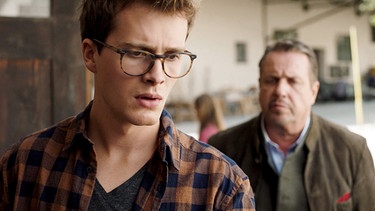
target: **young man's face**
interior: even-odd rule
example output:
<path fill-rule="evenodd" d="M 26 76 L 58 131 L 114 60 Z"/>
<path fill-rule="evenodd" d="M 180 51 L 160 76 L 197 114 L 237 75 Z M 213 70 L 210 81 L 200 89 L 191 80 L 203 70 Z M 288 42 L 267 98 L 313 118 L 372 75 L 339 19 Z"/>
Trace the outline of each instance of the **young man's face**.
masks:
<path fill-rule="evenodd" d="M 120 55 L 112 50 L 104 47 L 99 55 L 96 49 L 93 58 L 95 64 L 86 65 L 95 75 L 95 92 L 94 103 L 110 115 L 117 119 L 118 121 L 140 126 L 145 125 L 153 125 L 158 123 L 163 108 L 170 92 L 176 81 L 176 79 L 169 78 L 163 71 L 161 62 L 158 58 L 150 71 L 144 75 L 140 76 L 130 76 L 125 74 L 121 68 L 120 63 Z M 156 54 L 165 54 L 175 52 L 180 52 L 185 50 L 185 44 L 187 32 L 187 20 L 181 16 L 173 16 L 164 14 L 153 10 L 149 7 L 141 4 L 136 4 L 128 8 L 123 10 L 118 13 L 115 19 L 115 26 L 106 40 L 101 41 L 120 49 L 131 49 L 144 50 Z"/>
<path fill-rule="evenodd" d="M 310 74 L 311 68 L 308 58 L 305 54 L 296 52 L 271 52 L 266 58 L 263 63 L 259 82 L 260 84 L 260 91 L 259 100 L 265 119 L 267 125 L 277 125 L 283 127 L 289 125 L 295 125 L 298 127 L 303 127 L 307 117 L 310 115 L 311 107 L 315 102 L 319 87 L 319 82 L 315 82 L 311 85 Z M 298 130 L 302 128 L 295 128 Z"/>

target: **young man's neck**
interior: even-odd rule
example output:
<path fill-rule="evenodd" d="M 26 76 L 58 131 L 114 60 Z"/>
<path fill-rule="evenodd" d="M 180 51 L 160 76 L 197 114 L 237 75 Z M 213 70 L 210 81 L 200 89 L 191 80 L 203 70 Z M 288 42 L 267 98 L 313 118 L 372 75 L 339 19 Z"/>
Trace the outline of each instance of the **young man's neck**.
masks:
<path fill-rule="evenodd" d="M 94 111 L 90 115 L 87 128 L 87 135 L 94 144 L 94 148 L 97 162 L 97 178 L 103 188 L 108 192 L 119 186 L 126 181 L 143 167 L 153 156 L 158 145 L 158 139 L 159 123 L 151 126 L 139 126 L 128 124 L 115 123 L 113 119 Z"/>

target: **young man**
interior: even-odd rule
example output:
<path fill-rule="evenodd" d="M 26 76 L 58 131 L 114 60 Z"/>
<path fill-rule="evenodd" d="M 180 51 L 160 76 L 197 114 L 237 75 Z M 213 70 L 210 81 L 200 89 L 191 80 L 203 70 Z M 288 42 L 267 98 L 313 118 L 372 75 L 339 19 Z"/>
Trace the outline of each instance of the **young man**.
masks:
<path fill-rule="evenodd" d="M 296 210 L 300 211 L 309 210 L 313 211 L 318 210 L 351 210 L 362 211 L 375 210 L 375 200 L 374 165 L 371 155 L 364 138 L 349 131 L 345 128 L 327 121 L 311 113 L 311 108 L 315 101 L 319 88 L 319 83 L 317 79 L 317 61 L 312 49 L 299 41 L 284 41 L 267 48 L 259 64 L 260 71 L 259 86 L 260 90 L 259 99 L 262 111 L 260 115 L 247 122 L 224 131 L 211 138 L 208 143 L 213 145 L 235 160 L 238 164 L 249 176 L 255 195 L 257 210 Z"/>
<path fill-rule="evenodd" d="M 182 77 L 188 73 L 196 56 L 185 49 L 185 43 L 198 7 L 193 0 L 84 0 L 80 17 L 83 59 L 87 69 L 93 73 L 95 78 L 95 90 L 94 99 L 83 112 L 74 117 L 64 120 L 56 125 L 26 137 L 3 156 L 0 165 L 0 195 L 1 201 L 0 210 L 254 210 L 253 195 L 248 178 L 236 164 L 211 147 L 199 142 L 176 129 L 169 114 L 163 109 L 168 96 L 177 79 Z"/>

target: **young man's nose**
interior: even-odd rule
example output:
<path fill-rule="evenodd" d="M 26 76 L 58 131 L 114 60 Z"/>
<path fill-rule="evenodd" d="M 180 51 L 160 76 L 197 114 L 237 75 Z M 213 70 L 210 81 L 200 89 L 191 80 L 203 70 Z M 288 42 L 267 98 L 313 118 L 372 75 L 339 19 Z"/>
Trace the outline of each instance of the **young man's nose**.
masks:
<path fill-rule="evenodd" d="M 158 84 L 163 83 L 166 77 L 168 77 L 165 73 L 163 69 L 163 63 L 161 59 L 156 59 L 152 67 L 149 72 L 148 72 L 143 76 L 146 81 L 150 83 L 150 82 L 154 84 Z"/>

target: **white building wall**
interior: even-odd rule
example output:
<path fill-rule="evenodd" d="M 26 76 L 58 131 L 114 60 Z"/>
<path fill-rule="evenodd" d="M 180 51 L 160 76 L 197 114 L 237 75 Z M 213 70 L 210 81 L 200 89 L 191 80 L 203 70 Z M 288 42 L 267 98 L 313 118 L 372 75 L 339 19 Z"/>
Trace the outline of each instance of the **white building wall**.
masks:
<path fill-rule="evenodd" d="M 171 100 L 190 100 L 199 94 L 206 92 L 214 92 L 226 88 L 231 88 L 246 89 L 253 85 L 257 85 L 258 75 L 257 63 L 261 56 L 263 47 L 261 19 L 261 4 L 259 0 L 202 0 L 201 8 L 192 31 L 188 39 L 188 49 L 198 55 L 193 68 L 189 75 L 179 80 L 171 94 Z M 247 46 L 247 63 L 237 63 L 236 58 L 236 50 L 235 46 L 237 42 L 244 42 Z"/>
<path fill-rule="evenodd" d="M 346 7 L 338 12 L 334 12 L 329 16 L 311 23 L 302 26 L 297 29 L 298 39 L 306 43 L 316 49 L 324 50 L 324 77 L 328 82 L 335 82 L 335 79 L 330 77 L 329 72 L 329 67 L 332 65 L 338 64 L 337 57 L 337 51 L 336 47 L 337 39 L 340 35 L 345 35 L 349 36 L 349 31 L 351 26 L 355 27 L 357 31 L 358 41 L 360 68 L 362 74 L 365 74 L 371 67 L 375 67 L 375 43 L 371 41 L 371 28 L 368 21 L 368 16 L 367 14 L 359 16 L 355 14 L 353 7 Z M 311 18 L 328 11 L 332 11 L 333 7 L 327 4 L 323 7 L 317 8 L 312 8 L 307 11 L 302 10 L 301 5 L 302 4 L 295 3 L 291 4 L 278 4 L 268 5 L 267 10 L 269 23 L 267 28 L 268 34 L 272 34 L 274 29 L 285 29 L 310 19 Z M 352 78 L 346 78 L 348 83 L 352 83 Z"/>
<path fill-rule="evenodd" d="M 171 100 L 179 100 L 190 101 L 203 92 L 215 92 L 228 88 L 247 89 L 251 86 L 258 86 L 258 62 L 263 52 L 266 44 L 272 42 L 272 34 L 275 29 L 286 29 L 334 8 L 326 4 L 318 8 L 312 8 L 307 11 L 302 10 L 301 3 L 292 1 L 286 4 L 269 4 L 264 8 L 261 0 L 203 0 L 200 11 L 188 41 L 188 49 L 198 55 L 191 73 L 184 78 L 179 80 L 171 94 Z M 368 20 L 368 15 L 357 16 L 352 7 L 347 7 L 341 11 L 314 22 L 302 26 L 297 29 L 299 39 L 314 48 L 324 51 L 323 65 L 324 77 L 328 82 L 336 82 L 329 75 L 329 67 L 338 63 L 336 48 L 337 37 L 341 35 L 349 35 L 349 26 L 356 26 L 358 38 L 360 69 L 363 75 L 370 68 L 375 66 L 375 44 L 371 39 L 371 30 Z M 243 42 L 247 44 L 247 63 L 236 63 L 236 42 Z M 351 78 L 347 78 L 347 82 L 352 83 Z"/>

